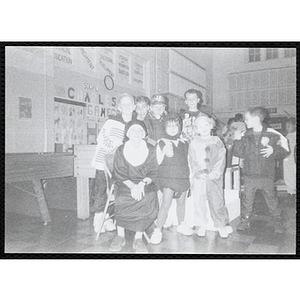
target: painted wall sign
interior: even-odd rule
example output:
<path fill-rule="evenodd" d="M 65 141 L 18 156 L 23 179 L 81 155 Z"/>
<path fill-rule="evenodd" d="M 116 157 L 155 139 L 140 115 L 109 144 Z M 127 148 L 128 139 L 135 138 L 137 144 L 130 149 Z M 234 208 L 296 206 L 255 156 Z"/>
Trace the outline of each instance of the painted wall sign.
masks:
<path fill-rule="evenodd" d="M 80 52 L 84 58 L 87 64 L 92 71 L 94 68 L 95 68 L 92 62 L 84 48 L 80 48 Z"/>
<path fill-rule="evenodd" d="M 54 48 L 53 53 L 53 57 L 54 61 L 58 61 L 63 63 L 66 64 L 73 65 L 73 62 L 72 55 L 71 51 L 69 47 L 60 47 L 58 48 Z"/>
<path fill-rule="evenodd" d="M 118 77 L 118 82 L 120 82 L 122 84 L 129 84 L 130 72 L 130 57 L 127 55 L 121 52 L 118 55 L 117 71 Z"/>
<path fill-rule="evenodd" d="M 144 62 L 139 60 L 135 58 L 133 62 L 132 82 L 135 85 L 143 88 L 144 84 Z"/>
<path fill-rule="evenodd" d="M 59 102 L 55 100 L 55 117 L 54 121 L 55 131 L 55 143 L 63 143 L 64 149 L 69 148 L 71 144 L 82 144 L 93 143 L 99 131 L 104 123 L 110 115 L 116 115 L 120 113 L 117 106 L 117 98 L 124 92 L 128 91 L 128 89 L 141 91 L 135 94 L 143 93 L 147 68 L 146 61 L 127 52 L 122 50 L 110 48 L 79 47 L 64 51 L 55 48 L 54 50 L 72 58 L 72 65 L 62 64 L 58 62 L 54 64 L 54 97 L 66 100 Z M 76 112 L 80 106 L 83 108 L 84 115 L 83 119 L 79 119 Z M 67 111 L 73 115 L 66 116 Z M 92 123 L 94 128 L 89 128 Z M 82 140 L 82 133 L 84 136 Z"/>
<path fill-rule="evenodd" d="M 100 66 L 104 69 L 107 74 L 113 78 L 114 78 L 115 68 L 115 57 L 114 50 L 110 48 L 100 48 L 99 51 L 99 60 Z"/>
<path fill-rule="evenodd" d="M 93 119 L 96 121 L 100 122 L 107 118 L 109 116 L 118 114 L 118 111 L 116 107 L 105 107 L 101 105 L 90 103 L 92 104 L 87 104 L 87 116 L 89 119 Z"/>
<path fill-rule="evenodd" d="M 112 77 L 108 75 L 104 77 L 104 82 L 105 86 L 108 90 L 112 90 L 114 87 L 114 81 Z"/>

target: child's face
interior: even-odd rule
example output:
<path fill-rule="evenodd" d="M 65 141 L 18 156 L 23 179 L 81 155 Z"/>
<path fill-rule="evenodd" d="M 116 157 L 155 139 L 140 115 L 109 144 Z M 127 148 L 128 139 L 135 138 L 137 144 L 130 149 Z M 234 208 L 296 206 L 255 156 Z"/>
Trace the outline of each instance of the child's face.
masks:
<path fill-rule="evenodd" d="M 135 142 L 139 142 L 143 139 L 144 133 L 144 131 L 142 127 L 138 125 L 133 125 L 129 130 L 127 135 L 128 135 L 129 140 Z"/>
<path fill-rule="evenodd" d="M 287 122 L 286 125 L 286 129 L 288 133 L 291 133 L 296 131 L 296 127 L 293 123 L 289 122 Z"/>
<path fill-rule="evenodd" d="M 250 113 L 247 112 L 245 115 L 245 122 L 247 126 L 247 128 L 252 128 L 256 126 L 261 124 L 260 120 L 258 116 L 251 116 Z"/>
<path fill-rule="evenodd" d="M 201 119 L 196 122 L 196 124 L 197 132 L 203 137 L 207 137 L 211 135 L 211 132 L 212 126 L 208 120 L 204 119 Z"/>
<path fill-rule="evenodd" d="M 131 115 L 133 113 L 135 106 L 133 101 L 134 100 L 129 97 L 125 96 L 127 97 L 124 97 L 120 100 L 119 109 L 120 110 L 122 114 L 127 115 Z"/>
<path fill-rule="evenodd" d="M 156 119 L 160 119 L 160 118 L 163 114 L 165 110 L 165 105 L 163 104 L 152 104 L 151 107 L 151 111 L 152 111 L 154 116 Z"/>
<path fill-rule="evenodd" d="M 139 102 L 141 103 L 137 103 L 136 106 L 135 111 L 136 111 L 138 115 L 138 119 L 140 120 L 144 120 L 145 117 L 149 109 L 149 105 L 145 102 Z"/>
<path fill-rule="evenodd" d="M 200 100 L 197 95 L 198 94 L 189 94 L 189 92 L 186 96 L 186 100 L 185 101 L 189 108 L 189 110 L 197 110 L 197 105 Z"/>
<path fill-rule="evenodd" d="M 237 126 L 236 122 L 232 122 L 229 126 L 229 130 L 232 131 L 236 131 L 237 130 Z"/>
<path fill-rule="evenodd" d="M 166 126 L 166 130 L 167 134 L 171 136 L 176 136 L 174 135 L 178 134 L 179 129 L 177 124 L 174 122 L 168 122 Z"/>

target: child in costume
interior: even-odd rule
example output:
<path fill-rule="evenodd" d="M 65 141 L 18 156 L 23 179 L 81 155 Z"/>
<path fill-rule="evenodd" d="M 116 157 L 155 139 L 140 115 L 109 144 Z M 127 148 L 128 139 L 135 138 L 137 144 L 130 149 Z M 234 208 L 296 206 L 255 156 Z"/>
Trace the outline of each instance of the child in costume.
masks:
<path fill-rule="evenodd" d="M 114 167 L 113 176 L 116 180 L 115 187 L 115 216 L 117 228 L 117 235 L 111 243 L 110 250 L 114 252 L 121 251 L 126 242 L 125 235 L 125 229 L 136 233 L 133 244 L 133 248 L 139 253 L 146 253 L 148 250 L 142 239 L 143 232 L 153 223 L 157 216 L 158 208 L 157 189 L 154 181 L 157 176 L 158 166 L 154 147 L 146 142 L 145 138 L 147 134 L 147 130 L 144 123 L 139 120 L 133 120 L 125 125 L 125 142 L 117 149 L 114 159 Z"/>
<path fill-rule="evenodd" d="M 103 213 L 107 198 L 107 187 L 103 164 L 105 156 L 108 154 L 114 154 L 116 150 L 123 142 L 125 124 L 132 120 L 134 108 L 135 108 L 134 99 L 132 95 L 125 93 L 120 96 L 118 108 L 121 114 L 116 116 L 111 116 L 104 124 L 101 129 L 97 138 L 97 147 L 91 165 L 96 168 L 95 182 L 93 190 L 92 198 L 94 198 L 94 204 L 95 212 L 93 226 L 94 224 L 94 231 L 98 233 L 102 218 L 106 218 L 109 216 L 104 216 Z M 109 219 L 105 222 L 102 230 L 112 231 L 116 229 L 111 219 Z M 113 211 L 109 211 L 109 215 L 111 215 Z"/>
<path fill-rule="evenodd" d="M 219 137 L 210 135 L 215 123 L 213 119 L 207 116 L 199 116 L 195 121 L 198 135 L 191 141 L 189 149 L 189 160 L 192 177 L 192 195 L 194 199 L 194 220 L 197 227 L 197 235 L 202 237 L 206 235 L 206 231 L 208 223 L 207 215 L 206 202 L 207 201 L 211 217 L 217 230 L 222 238 L 226 238 L 233 232 L 232 227 L 227 225 L 229 221 L 228 212 L 225 203 L 223 191 L 223 175 L 225 167 L 226 155 L 226 150 L 223 143 Z"/>
<path fill-rule="evenodd" d="M 156 149 L 158 164 L 159 164 L 157 181 L 160 189 L 163 193 L 162 202 L 159 211 L 154 232 L 151 238 L 151 244 L 159 244 L 162 239 L 162 229 L 167 218 L 169 210 L 172 204 L 173 198 L 177 198 L 177 215 L 178 221 L 177 232 L 188 236 L 193 234 L 193 230 L 186 225 L 184 221 L 185 217 L 185 202 L 187 192 L 190 186 L 189 179 L 188 152 L 188 143 L 180 139 L 182 131 L 182 121 L 179 114 L 174 113 L 170 113 L 164 117 L 164 138 L 160 139 L 157 144 Z"/>

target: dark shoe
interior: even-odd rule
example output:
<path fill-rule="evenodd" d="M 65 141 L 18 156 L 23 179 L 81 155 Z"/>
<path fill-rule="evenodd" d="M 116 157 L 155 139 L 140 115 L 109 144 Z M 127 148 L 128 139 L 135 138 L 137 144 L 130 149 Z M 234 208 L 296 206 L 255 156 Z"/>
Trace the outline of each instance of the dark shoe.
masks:
<path fill-rule="evenodd" d="M 239 231 L 243 231 L 249 228 L 250 228 L 250 223 L 249 218 L 242 218 L 242 219 L 238 226 L 237 225 L 237 230 Z"/>
<path fill-rule="evenodd" d="M 274 228 L 275 226 L 275 233 L 280 233 L 280 234 L 285 232 L 285 228 L 282 221 L 275 221 Z"/>
<path fill-rule="evenodd" d="M 148 253 L 148 250 L 143 240 L 141 239 L 134 239 L 133 245 L 133 249 L 136 250 L 137 253 Z"/>
<path fill-rule="evenodd" d="M 121 251 L 123 246 L 125 246 L 126 243 L 125 238 L 126 237 L 116 236 L 113 240 L 110 246 L 109 250 L 113 252 L 117 252 Z"/>

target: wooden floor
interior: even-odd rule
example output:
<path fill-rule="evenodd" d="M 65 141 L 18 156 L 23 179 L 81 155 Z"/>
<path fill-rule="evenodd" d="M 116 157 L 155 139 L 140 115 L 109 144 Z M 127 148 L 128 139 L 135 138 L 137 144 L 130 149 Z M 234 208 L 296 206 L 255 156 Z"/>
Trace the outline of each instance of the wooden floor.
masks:
<path fill-rule="evenodd" d="M 158 245 L 147 244 L 149 255 L 154 254 L 161 254 L 162 258 L 165 254 L 279 254 L 296 254 L 296 206 L 295 202 L 288 198 L 286 193 L 281 193 L 279 197 L 284 219 L 284 224 L 286 228 L 286 232 L 282 234 L 276 234 L 263 199 L 258 195 L 255 204 L 255 215 L 251 228 L 243 232 L 237 232 L 236 228 L 239 221 L 239 217 L 231 223 L 234 231 L 227 239 L 220 238 L 217 232 L 208 231 L 206 237 L 199 238 L 196 234 L 190 237 L 177 233 L 175 226 L 163 230 L 163 241 Z M 89 219 L 83 220 L 78 219 L 75 211 L 59 210 L 50 210 L 52 222 L 45 226 L 40 218 L 10 213 L 6 213 L 5 218 L 5 253 L 54 253 L 99 254 L 110 253 L 109 248 L 111 241 L 116 236 L 116 231 L 103 233 L 97 241 L 95 239 L 96 235 L 93 230 L 93 214 Z M 127 243 L 121 253 L 134 253 L 132 246 L 133 233 L 127 232 Z M 150 237 L 153 229 L 153 228 L 147 230 Z M 117 256 L 121 254 L 113 254 Z"/>

